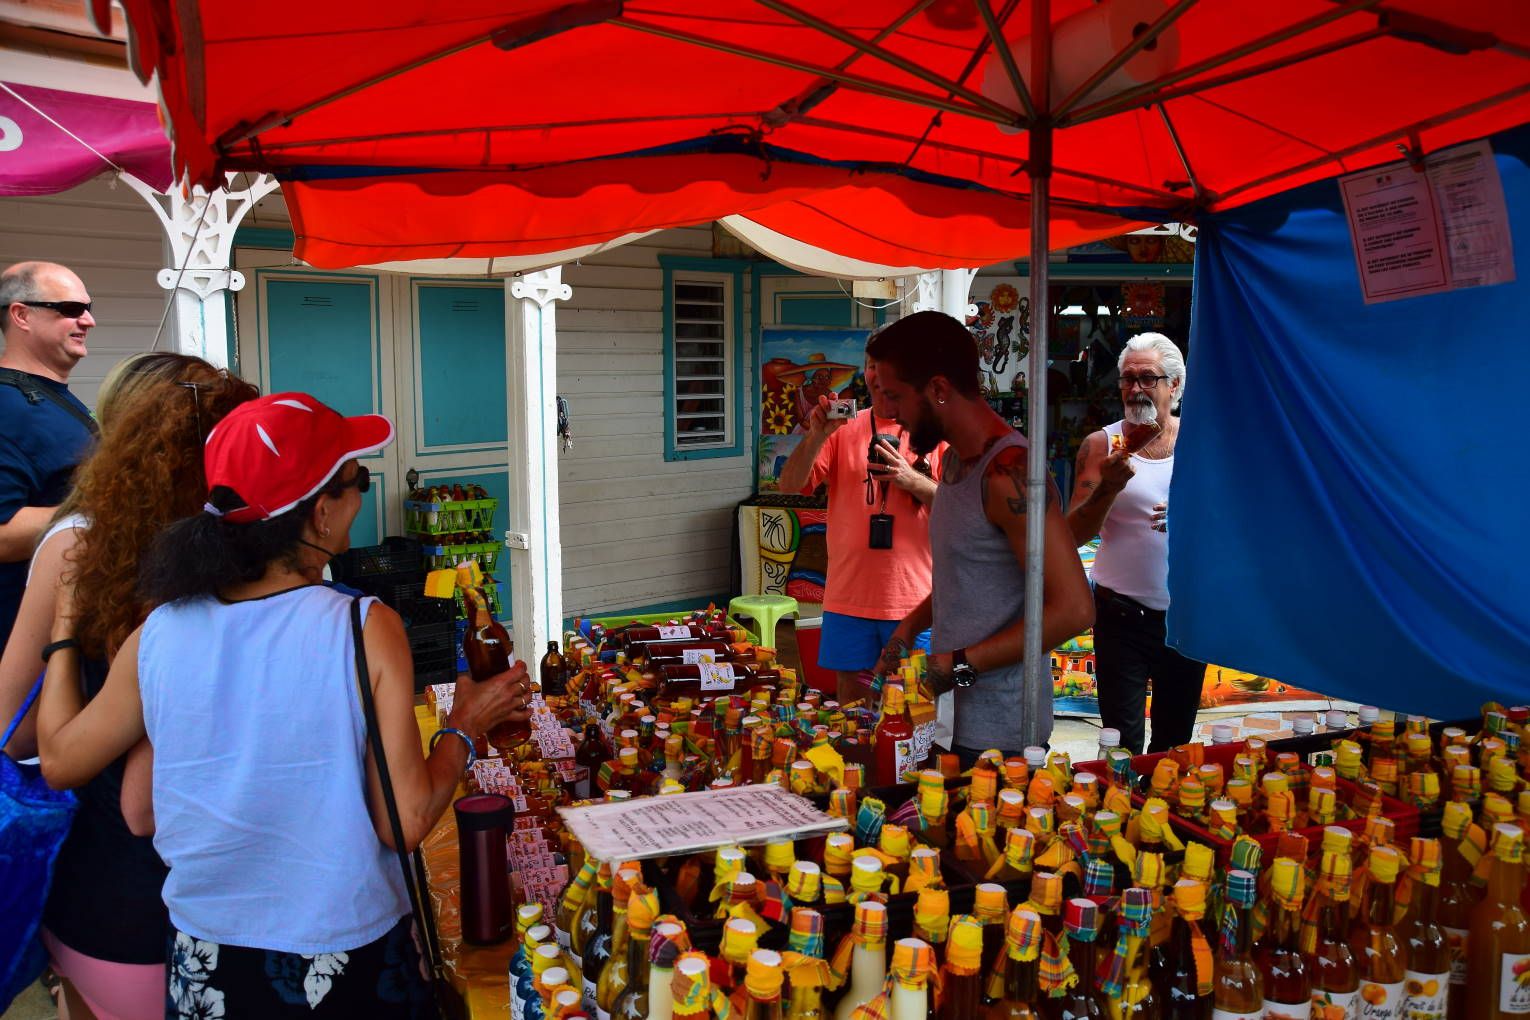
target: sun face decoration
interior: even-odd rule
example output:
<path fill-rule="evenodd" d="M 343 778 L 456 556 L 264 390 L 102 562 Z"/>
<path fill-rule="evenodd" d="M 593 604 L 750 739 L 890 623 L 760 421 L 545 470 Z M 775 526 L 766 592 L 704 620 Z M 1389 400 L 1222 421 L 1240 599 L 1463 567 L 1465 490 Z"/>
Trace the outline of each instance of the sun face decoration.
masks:
<path fill-rule="evenodd" d="M 1019 302 L 1019 294 L 1017 289 L 1012 285 L 1006 283 L 995 286 L 990 295 L 989 302 L 997 313 L 1001 315 L 1014 312 Z"/>

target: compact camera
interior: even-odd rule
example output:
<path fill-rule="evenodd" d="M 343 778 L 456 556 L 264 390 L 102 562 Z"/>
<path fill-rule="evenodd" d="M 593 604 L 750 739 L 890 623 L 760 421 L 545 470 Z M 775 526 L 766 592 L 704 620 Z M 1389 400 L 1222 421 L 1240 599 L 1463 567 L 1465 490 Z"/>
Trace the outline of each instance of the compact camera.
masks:
<path fill-rule="evenodd" d="M 885 463 L 884 457 L 878 447 L 880 442 L 885 442 L 895 450 L 899 449 L 900 441 L 898 436 L 881 433 L 873 434 L 868 450 L 867 460 L 871 464 Z"/>
<path fill-rule="evenodd" d="M 851 398 L 838 398 L 830 401 L 826 414 L 827 419 L 837 420 L 854 418 L 858 411 L 856 399 Z"/>

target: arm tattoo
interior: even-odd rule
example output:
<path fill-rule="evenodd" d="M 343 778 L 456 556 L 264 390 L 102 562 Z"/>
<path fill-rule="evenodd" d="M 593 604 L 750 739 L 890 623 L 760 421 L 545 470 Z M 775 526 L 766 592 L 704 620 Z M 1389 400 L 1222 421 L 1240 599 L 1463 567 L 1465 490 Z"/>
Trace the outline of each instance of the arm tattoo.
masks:
<path fill-rule="evenodd" d="M 1005 504 L 1011 514 L 1021 517 L 1027 516 L 1027 477 L 1028 451 L 1018 450 L 1011 456 L 1007 451 L 992 461 L 982 481 L 983 499 L 986 506 L 988 495 L 988 482 L 990 477 L 1006 479 L 1009 487 L 1013 490 L 1013 496 L 1005 495 Z M 1059 498 L 1057 488 L 1047 478 L 1047 506 L 1056 503 Z"/>

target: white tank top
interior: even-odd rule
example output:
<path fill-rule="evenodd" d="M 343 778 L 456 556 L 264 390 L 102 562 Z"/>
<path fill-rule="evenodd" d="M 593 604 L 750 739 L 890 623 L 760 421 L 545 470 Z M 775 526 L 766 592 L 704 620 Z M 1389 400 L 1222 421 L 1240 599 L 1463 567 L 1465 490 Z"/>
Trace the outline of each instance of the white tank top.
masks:
<path fill-rule="evenodd" d="M 1093 581 L 1155 610 L 1167 610 L 1169 603 L 1167 584 L 1167 533 L 1152 530 L 1153 506 L 1167 502 L 1173 467 L 1173 456 L 1152 460 L 1135 453 L 1131 459 L 1135 474 L 1116 498 L 1100 529 L 1100 543 L 1095 559 L 1092 575 Z M 1118 421 L 1104 428 L 1110 450 L 1122 435 L 1122 422 Z"/>

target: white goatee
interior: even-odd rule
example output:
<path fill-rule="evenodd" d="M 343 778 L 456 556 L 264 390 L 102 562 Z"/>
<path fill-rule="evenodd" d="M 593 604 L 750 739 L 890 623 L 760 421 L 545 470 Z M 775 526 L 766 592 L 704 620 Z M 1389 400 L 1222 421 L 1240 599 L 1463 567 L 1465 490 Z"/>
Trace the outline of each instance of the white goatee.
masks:
<path fill-rule="evenodd" d="M 1156 406 L 1150 401 L 1133 401 L 1125 403 L 1125 422 L 1134 425 L 1145 425 L 1156 424 L 1158 420 Z"/>

